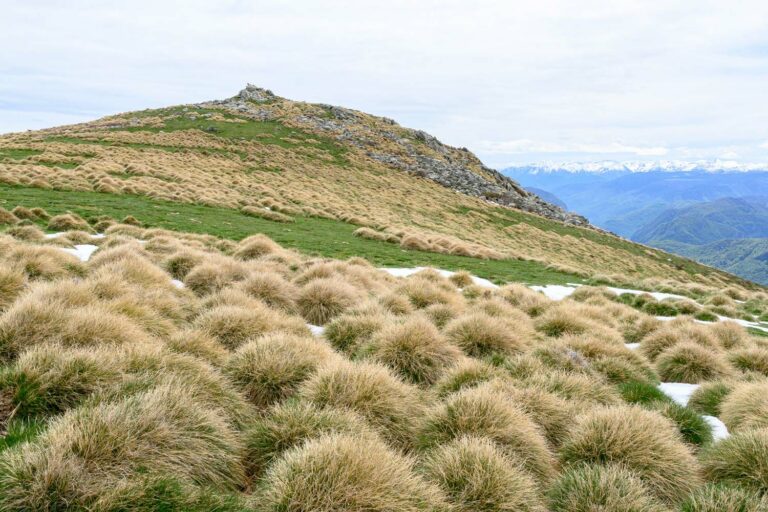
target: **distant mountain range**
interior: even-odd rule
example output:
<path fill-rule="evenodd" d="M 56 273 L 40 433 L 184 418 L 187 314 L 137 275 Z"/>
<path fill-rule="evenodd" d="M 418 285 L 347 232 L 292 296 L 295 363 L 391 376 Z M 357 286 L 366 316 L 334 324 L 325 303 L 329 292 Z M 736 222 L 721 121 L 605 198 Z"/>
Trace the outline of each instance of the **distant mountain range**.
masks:
<path fill-rule="evenodd" d="M 692 163 L 667 161 L 663 162 L 606 162 L 556 165 L 546 164 L 508 168 L 502 172 L 535 193 L 543 192 L 562 201 L 570 210 L 586 216 L 593 224 L 633 240 L 687 256 L 762 283 L 768 282 L 768 164 L 736 164 L 732 162 L 700 162 Z"/>

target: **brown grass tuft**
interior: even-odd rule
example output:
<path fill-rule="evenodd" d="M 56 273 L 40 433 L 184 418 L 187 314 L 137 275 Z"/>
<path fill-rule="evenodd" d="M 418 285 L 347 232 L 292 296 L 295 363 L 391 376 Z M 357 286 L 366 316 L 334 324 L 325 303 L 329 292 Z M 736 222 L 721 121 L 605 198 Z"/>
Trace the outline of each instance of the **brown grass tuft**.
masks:
<path fill-rule="evenodd" d="M 668 420 L 659 414 L 636 406 L 622 406 L 596 409 L 578 418 L 559 454 L 565 465 L 616 463 L 634 472 L 657 497 L 671 504 L 679 503 L 700 483 L 697 462 L 677 433 L 677 428 Z"/>
<path fill-rule="evenodd" d="M 720 417 L 731 432 L 768 427 L 768 382 L 759 382 L 755 383 L 744 383 L 736 386 L 724 399 L 720 408 L 721 413 Z"/>
<path fill-rule="evenodd" d="M 462 437 L 440 447 L 429 455 L 425 463 L 426 476 L 440 487 L 446 494 L 457 512 L 497 511 L 541 512 L 545 511 L 536 485 L 532 479 L 515 461 L 509 459 L 490 439 L 473 437 Z"/>
<path fill-rule="evenodd" d="M 229 360 L 224 369 L 225 373 L 254 405 L 262 409 L 291 397 L 296 393 L 300 385 L 315 372 L 317 368 L 334 360 L 337 356 L 326 343 L 310 338 L 278 333 L 258 338 L 239 347 Z"/>
<path fill-rule="evenodd" d="M 337 279 L 326 278 L 324 279 L 316 279 L 305 285 L 300 291 L 297 301 L 297 305 L 302 315 L 310 324 L 323 325 L 349 308 L 361 299 L 361 293 L 351 285 Z"/>
<path fill-rule="evenodd" d="M 391 368 L 405 380 L 416 384 L 430 385 L 438 379 L 447 367 L 457 362 L 462 352 L 455 346 L 447 342 L 434 325 L 425 318 L 413 317 L 402 322 L 386 325 L 372 336 L 370 342 L 361 347 L 359 351 L 363 356 L 368 357 Z"/>
<path fill-rule="evenodd" d="M 479 357 L 495 354 L 512 354 L 522 352 L 529 343 L 524 328 L 517 332 L 514 325 L 480 312 L 462 316 L 448 323 L 445 328 L 446 338 L 462 349 L 467 355 Z"/>
<path fill-rule="evenodd" d="M 695 343 L 683 342 L 670 347 L 656 358 L 656 367 L 662 381 L 675 382 L 696 383 L 728 377 L 733 375 L 733 370 L 724 357 L 717 351 L 705 348 Z"/>
<path fill-rule="evenodd" d="M 297 318 L 288 316 L 264 305 L 252 304 L 250 308 L 224 305 L 215 307 L 205 312 L 195 319 L 194 326 L 203 332 L 213 337 L 228 349 L 233 350 L 237 348 L 248 340 L 271 332 L 284 331 L 296 334 L 306 334 L 308 331 L 305 324 Z"/>
<path fill-rule="evenodd" d="M 416 427 L 423 412 L 422 398 L 417 388 L 404 383 L 392 375 L 385 367 L 367 363 L 341 362 L 322 368 L 303 385 L 299 396 L 321 407 L 328 406 L 347 408 L 359 413 L 378 431 L 395 446 L 405 448 L 412 445 Z"/>

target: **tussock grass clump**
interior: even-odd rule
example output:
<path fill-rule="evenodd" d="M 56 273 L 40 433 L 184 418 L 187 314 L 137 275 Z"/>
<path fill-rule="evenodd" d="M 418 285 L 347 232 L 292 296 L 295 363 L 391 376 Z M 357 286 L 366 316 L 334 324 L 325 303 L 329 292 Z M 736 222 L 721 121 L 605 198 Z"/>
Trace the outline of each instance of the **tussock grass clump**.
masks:
<path fill-rule="evenodd" d="M 761 496 L 759 493 L 733 486 L 714 484 L 708 484 L 693 492 L 683 503 L 680 508 L 680 512 L 761 512 L 768 511 L 768 497 Z"/>
<path fill-rule="evenodd" d="M 397 244 L 400 243 L 400 237 L 394 234 L 375 230 L 367 227 L 361 227 L 354 231 L 353 235 L 358 237 L 367 239 L 372 240 L 380 241 Z"/>
<path fill-rule="evenodd" d="M 394 315 L 406 315 L 411 313 L 414 309 L 408 297 L 392 292 L 386 293 L 378 297 L 378 303 L 388 312 Z"/>
<path fill-rule="evenodd" d="M 16 299 L 24 289 L 27 283 L 26 275 L 18 269 L 9 267 L 0 267 L 0 312 L 8 308 Z"/>
<path fill-rule="evenodd" d="M 66 214 L 58 215 L 51 217 L 46 228 L 53 231 L 64 231 L 77 230 L 89 232 L 93 232 L 90 226 L 82 217 L 72 213 L 68 213 Z"/>
<path fill-rule="evenodd" d="M 21 219 L 16 215 L 1 207 L 0 208 L 0 225 L 13 225 L 17 223 Z"/>
<path fill-rule="evenodd" d="M 619 465 L 589 465 L 585 464 L 568 469 L 557 480 L 549 492 L 549 509 L 553 512 L 641 512 L 667 512 L 666 508 L 650 494 L 643 482 L 632 472 Z"/>
<path fill-rule="evenodd" d="M 627 343 L 638 343 L 662 326 L 662 322 L 656 318 L 645 315 L 631 315 L 633 316 L 622 319 L 618 327 Z"/>
<path fill-rule="evenodd" d="M 335 318 L 327 324 L 324 333 L 325 338 L 329 341 L 334 348 L 349 355 L 355 353 L 361 344 L 363 344 L 370 340 L 371 336 L 386 325 L 389 320 L 386 315 L 380 313 L 364 311 L 363 312 L 351 311 Z"/>
<path fill-rule="evenodd" d="M 278 333 L 258 338 L 239 347 L 226 364 L 224 371 L 249 400 L 253 404 L 260 408 L 265 408 L 292 396 L 297 392 L 299 385 L 312 375 L 318 367 L 333 360 L 337 356 L 326 343 L 310 338 Z"/>
<path fill-rule="evenodd" d="M 735 368 L 743 372 L 755 372 L 768 377 L 768 348 L 753 347 L 734 350 L 728 355 L 728 359 Z"/>
<path fill-rule="evenodd" d="M 15 417 L 25 419 L 35 419 L 59 414 L 81 403 L 86 397 L 119 381 L 123 373 L 112 356 L 113 351 L 108 349 L 94 349 L 64 348 L 58 345 L 39 345 L 23 353 L 15 363 L 0 374 L 0 393 L 5 393 L 15 407 Z"/>
<path fill-rule="evenodd" d="M 696 460 L 680 438 L 674 425 L 660 414 L 634 406 L 620 406 L 596 409 L 579 417 L 561 451 L 560 456 L 563 463 L 570 466 L 576 464 L 619 464 L 634 472 L 655 496 L 669 503 L 679 503 L 699 484 L 698 467 Z"/>
<path fill-rule="evenodd" d="M 234 257 L 241 260 L 250 260 L 259 258 L 267 255 L 276 253 L 282 250 L 281 246 L 267 237 L 261 234 L 257 234 L 246 238 L 239 242 L 233 254 Z"/>
<path fill-rule="evenodd" d="M 700 458 L 705 476 L 708 480 L 725 484 L 738 486 L 764 494 L 768 491 L 768 466 L 765 462 L 768 458 L 768 429 L 763 428 L 738 432 L 725 439 L 720 440 L 704 450 Z"/>
<path fill-rule="evenodd" d="M 768 382 L 745 383 L 738 385 L 725 397 L 720 408 L 720 417 L 731 432 L 768 427 Z"/>
<path fill-rule="evenodd" d="M 579 315 L 575 309 L 568 304 L 562 304 L 549 309 L 537 318 L 534 325 L 537 330 L 551 337 L 559 337 L 565 335 L 578 335 L 587 332 L 592 326 L 591 322 L 583 316 Z"/>
<path fill-rule="evenodd" d="M 710 326 L 710 332 L 724 349 L 729 349 L 742 346 L 748 341 L 748 335 L 745 329 L 740 325 L 732 321 L 724 321 L 715 323 Z"/>
<path fill-rule="evenodd" d="M 472 285 L 474 281 L 471 274 L 466 271 L 458 271 L 451 275 L 449 279 L 452 283 L 458 287 L 463 288 Z"/>
<path fill-rule="evenodd" d="M 497 290 L 497 294 L 513 306 L 523 311 L 533 317 L 537 317 L 547 309 L 554 304 L 554 303 L 541 293 L 532 290 L 521 284 L 508 284 Z"/>
<path fill-rule="evenodd" d="M 226 259 L 217 259 L 214 261 L 207 262 L 205 261 L 188 272 L 183 281 L 186 287 L 199 296 L 203 296 L 220 290 L 236 282 L 244 280 L 248 275 L 248 271 L 242 264 Z"/>
<path fill-rule="evenodd" d="M 251 504 L 265 511 L 282 511 L 350 512 L 365 510 L 387 510 L 408 512 L 441 511 L 449 508 L 441 492 L 415 473 L 412 460 L 395 453 L 381 442 L 371 438 L 337 434 L 312 439 L 288 452 L 270 468 L 263 480 L 263 491 L 253 497 Z"/>
<path fill-rule="evenodd" d="M 497 391 L 525 412 L 539 426 L 552 447 L 559 447 L 566 438 L 574 416 L 573 406 L 569 402 L 553 393 L 534 388 L 519 387 L 509 382 L 502 380 L 496 380 L 489 384 L 491 388 Z"/>
<path fill-rule="evenodd" d="M 45 235 L 43 231 L 36 226 L 32 225 L 26 225 L 18 224 L 6 229 L 4 233 L 18 240 L 29 242 L 39 242 L 45 240 Z"/>
<path fill-rule="evenodd" d="M 447 341 L 432 323 L 426 319 L 417 316 L 400 323 L 393 323 L 385 326 L 373 335 L 369 343 L 361 347 L 360 354 L 389 367 L 405 380 L 417 384 L 430 385 L 437 381 L 445 369 L 458 361 L 462 352 Z"/>
<path fill-rule="evenodd" d="M 165 346 L 172 352 L 183 354 L 188 354 L 203 360 L 217 367 L 223 366 L 229 357 L 229 353 L 224 346 L 217 341 L 214 337 L 200 330 L 191 328 L 187 328 L 174 333 L 165 340 Z"/>
<path fill-rule="evenodd" d="M 311 324 L 322 325 L 345 311 L 361 299 L 361 293 L 355 288 L 345 282 L 330 278 L 313 280 L 304 286 L 300 291 L 297 300 L 297 306 L 303 317 Z"/>
<path fill-rule="evenodd" d="M 86 347 L 86 346 L 135 344 L 148 341 L 149 336 L 134 323 L 124 316 L 112 313 L 103 307 L 93 305 L 70 309 L 65 308 L 59 302 L 52 300 L 41 300 L 33 294 L 18 301 L 0 317 L 0 359 L 13 360 L 22 350 L 44 343 L 58 343 L 67 347 L 75 346 Z"/>
<path fill-rule="evenodd" d="M 733 375 L 733 370 L 724 357 L 719 352 L 707 349 L 695 343 L 684 342 L 675 345 L 662 352 L 656 360 L 656 367 L 662 381 L 671 382 L 697 383 L 710 380 L 719 379 Z"/>
<path fill-rule="evenodd" d="M 424 465 L 427 478 L 435 483 L 442 489 L 457 512 L 498 511 L 542 512 L 544 508 L 535 482 L 516 462 L 506 457 L 493 441 L 485 438 L 469 437 L 461 437 L 445 445 L 439 447 L 429 455 Z"/>
<path fill-rule="evenodd" d="M 419 438 L 419 446 L 424 449 L 447 443 L 465 435 L 486 437 L 496 442 L 511 459 L 520 464 L 535 477 L 538 482 L 545 484 L 553 478 L 556 466 L 555 461 L 541 432 L 530 416 L 508 399 L 498 393 L 491 386 L 486 385 L 464 390 L 448 396 L 444 403 L 433 408 L 426 416 Z"/>
<path fill-rule="evenodd" d="M 147 474 L 175 477 L 191 483 L 215 485 L 225 489 L 233 489 L 242 481 L 243 473 L 239 458 L 241 444 L 233 429 L 210 407 L 201 405 L 188 393 L 175 386 L 168 385 L 115 402 L 75 409 L 53 422 L 34 444 L 22 444 L 4 454 L 0 468 L 0 508 L 11 510 L 31 510 L 75 508 L 90 509 L 99 499 Z M 112 504 L 100 502 L 100 509 L 111 509 Z"/>
<path fill-rule="evenodd" d="M 515 331 L 514 326 L 483 313 L 477 312 L 464 315 L 448 323 L 445 328 L 445 333 L 448 340 L 462 349 L 467 355 L 481 357 L 496 354 L 512 354 L 522 352 L 530 342 Z"/>
<path fill-rule="evenodd" d="M 718 347 L 717 343 L 712 336 L 707 328 L 699 325 L 687 322 L 683 323 L 677 323 L 669 322 L 668 324 L 657 330 L 648 336 L 641 342 L 640 351 L 653 362 L 657 356 L 669 348 L 680 343 L 687 342 L 692 342 L 709 349 L 714 350 Z"/>
<path fill-rule="evenodd" d="M 5 257 L 5 261 L 13 268 L 22 271 L 30 280 L 52 280 L 85 275 L 86 271 L 79 259 L 54 247 L 36 246 L 18 246 L 10 251 Z"/>
<path fill-rule="evenodd" d="M 362 417 L 349 410 L 330 407 L 321 408 L 309 403 L 297 401 L 289 401 L 275 406 L 266 414 L 249 426 L 244 435 L 246 450 L 246 470 L 249 476 L 254 477 L 261 475 L 271 463 L 286 451 L 309 440 L 329 434 L 347 434 L 358 437 L 377 437 Z"/>
<path fill-rule="evenodd" d="M 434 325 L 440 329 L 443 329 L 449 322 L 457 317 L 459 313 L 455 307 L 445 304 L 433 304 L 421 310 L 421 311 Z"/>
<path fill-rule="evenodd" d="M 391 374 L 386 367 L 368 363 L 351 363 L 344 361 L 339 362 L 319 369 L 315 375 L 305 382 L 300 391 L 300 397 L 305 399 L 321 407 L 327 406 L 347 408 L 360 413 L 386 440 L 399 447 L 408 447 L 412 445 L 417 425 L 423 414 L 424 406 L 418 388 L 404 383 Z"/>
<path fill-rule="evenodd" d="M 241 212 L 247 215 L 281 223 L 289 223 L 296 222 L 294 218 L 288 215 L 263 207 L 246 206 L 241 209 Z"/>
<path fill-rule="evenodd" d="M 298 288 L 280 275 L 276 273 L 264 272 L 254 272 L 244 281 L 238 284 L 238 288 L 249 295 L 262 301 L 272 307 L 284 310 L 290 312 L 294 311 L 296 306 L 296 300 L 299 294 Z"/>
<path fill-rule="evenodd" d="M 11 210 L 11 213 L 19 219 L 31 220 L 32 221 L 38 220 L 38 217 L 35 212 L 30 209 L 20 205 L 18 205 Z M 2 223 L 2 213 L 0 210 L 0 223 Z"/>
<path fill-rule="evenodd" d="M 621 403 L 620 395 L 614 387 L 607 384 L 602 378 L 583 374 L 573 374 L 560 371 L 544 372 L 535 370 L 532 374 L 523 378 L 523 385 L 547 391 L 562 397 L 567 400 L 572 400 L 578 403 L 597 405 L 611 405 Z"/>
<path fill-rule="evenodd" d="M 452 393 L 468 388 L 473 387 L 503 375 L 502 370 L 489 364 L 474 358 L 463 358 L 455 365 L 444 372 L 442 376 L 434 385 L 434 389 L 440 397 L 444 397 Z"/>
<path fill-rule="evenodd" d="M 305 324 L 298 318 L 289 316 L 260 304 L 254 303 L 247 307 L 223 305 L 215 307 L 205 312 L 195 319 L 194 326 L 203 332 L 213 337 L 228 349 L 233 350 L 237 348 L 248 340 L 271 332 L 284 331 L 296 334 L 307 334 L 308 330 Z"/>
<path fill-rule="evenodd" d="M 168 256 L 162 263 L 163 268 L 175 279 L 184 280 L 191 270 L 203 262 L 205 258 L 205 254 L 199 251 L 186 249 L 182 249 Z"/>
<path fill-rule="evenodd" d="M 463 305 L 463 298 L 456 292 L 426 279 L 415 277 L 411 277 L 403 284 L 397 288 L 396 293 L 406 296 L 414 307 L 418 309 L 422 309 L 435 304 L 441 304 L 460 309 Z"/>
<path fill-rule="evenodd" d="M 718 417 L 720 416 L 720 408 L 723 401 L 734 388 L 734 384 L 727 381 L 713 381 L 704 383 L 694 391 L 689 400 L 687 406 L 696 411 L 702 414 Z"/>

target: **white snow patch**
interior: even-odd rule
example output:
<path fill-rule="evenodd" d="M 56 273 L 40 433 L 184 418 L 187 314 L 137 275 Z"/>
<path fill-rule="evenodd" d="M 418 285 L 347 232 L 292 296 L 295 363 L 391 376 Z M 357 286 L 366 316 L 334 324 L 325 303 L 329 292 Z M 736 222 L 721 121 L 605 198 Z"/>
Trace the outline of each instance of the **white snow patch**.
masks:
<path fill-rule="evenodd" d="M 74 248 L 62 248 L 63 251 L 73 255 L 80 259 L 81 261 L 86 262 L 89 260 L 92 255 L 98 248 L 98 246 L 90 244 L 79 244 L 74 246 Z"/>
<path fill-rule="evenodd" d="M 639 295 L 647 294 L 650 295 L 659 301 L 667 299 L 687 299 L 687 297 L 680 295 L 667 293 L 657 292 L 650 292 L 646 291 L 629 289 L 610 287 L 605 287 L 618 295 L 626 294 Z"/>
<path fill-rule="evenodd" d="M 703 419 L 709 424 L 712 430 L 713 437 L 715 441 L 726 438 L 730 435 L 726 426 L 719 418 L 712 416 L 702 415 Z"/>
<path fill-rule="evenodd" d="M 321 337 L 324 334 L 325 328 L 324 326 L 319 326 L 311 324 L 307 324 L 307 326 L 310 330 L 313 335 L 317 337 Z"/>
<path fill-rule="evenodd" d="M 631 350 L 636 350 L 640 347 L 640 343 L 625 343 L 625 347 Z"/>
<path fill-rule="evenodd" d="M 415 267 L 413 268 L 379 268 L 379 270 L 386 272 L 395 277 L 407 277 L 431 267 Z M 489 280 L 475 276 L 471 276 L 474 283 L 479 286 L 490 288 L 498 288 L 498 286 Z M 443 277 L 449 278 L 455 274 L 456 272 L 440 269 L 431 269 L 438 272 Z"/>
<path fill-rule="evenodd" d="M 760 330 L 768 333 L 768 329 L 764 326 L 757 322 L 753 322 L 741 319 L 731 318 L 730 317 L 718 316 L 719 321 L 731 321 L 736 323 L 746 328 L 752 328 Z"/>
<path fill-rule="evenodd" d="M 185 284 L 181 281 L 177 279 L 172 279 L 171 282 L 175 287 L 180 289 L 185 288 Z"/>
<path fill-rule="evenodd" d="M 531 289 L 542 293 L 551 300 L 560 301 L 571 295 L 576 289 L 578 285 L 574 286 L 554 285 L 545 285 L 543 286 L 535 285 L 530 287 Z"/>
<path fill-rule="evenodd" d="M 60 237 L 66 234 L 68 232 L 58 232 L 54 233 L 49 233 L 44 235 L 46 239 L 55 239 Z M 98 239 L 102 239 L 106 237 L 106 235 L 102 233 L 98 233 L 91 235 L 91 238 Z"/>
<path fill-rule="evenodd" d="M 675 402 L 681 405 L 686 406 L 691 396 L 700 385 L 699 384 L 677 383 L 662 383 L 657 386 L 658 388 Z"/>

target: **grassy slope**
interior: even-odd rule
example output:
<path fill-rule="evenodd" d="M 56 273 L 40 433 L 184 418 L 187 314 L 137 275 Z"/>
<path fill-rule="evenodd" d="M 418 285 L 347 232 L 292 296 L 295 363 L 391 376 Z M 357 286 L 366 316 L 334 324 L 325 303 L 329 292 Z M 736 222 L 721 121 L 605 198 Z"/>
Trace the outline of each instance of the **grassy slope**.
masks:
<path fill-rule="evenodd" d="M 334 258 L 363 257 L 380 266 L 404 267 L 429 266 L 450 269 L 464 269 L 498 283 L 516 281 L 534 284 L 577 282 L 583 281 L 574 275 L 550 270 L 540 263 L 516 260 L 488 260 L 403 249 L 396 245 L 354 237 L 352 233 L 357 227 L 348 223 L 317 218 L 299 217 L 291 224 L 283 224 L 244 215 L 232 209 L 185 204 L 147 198 L 143 196 L 119 195 L 91 192 L 72 192 L 0 185 L 0 206 L 9 209 L 19 204 L 30 207 L 42 206 L 52 214 L 72 211 L 86 217 L 106 215 L 119 219 L 131 214 L 150 226 L 197 233 L 206 233 L 234 240 L 238 240 L 255 233 L 264 233 L 283 245 L 305 253 Z"/>

